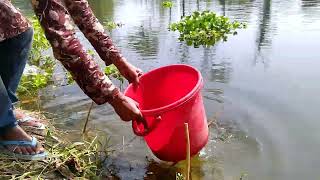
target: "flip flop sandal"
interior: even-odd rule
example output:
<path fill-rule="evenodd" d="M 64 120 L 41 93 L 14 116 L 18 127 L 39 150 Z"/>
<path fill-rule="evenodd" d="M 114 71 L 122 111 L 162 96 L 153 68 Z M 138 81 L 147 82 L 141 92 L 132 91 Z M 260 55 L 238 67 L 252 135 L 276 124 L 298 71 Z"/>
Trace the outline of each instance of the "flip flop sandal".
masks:
<path fill-rule="evenodd" d="M 18 122 L 20 126 L 28 127 L 29 128 L 33 128 L 39 130 L 45 130 L 46 128 L 46 126 L 44 124 L 32 117 L 27 115 L 24 116 L 26 117 L 19 119 L 17 119 Z M 34 124 L 32 125 L 26 125 L 28 124 Z"/>
<path fill-rule="evenodd" d="M 44 136 L 46 133 L 46 126 L 42 123 L 41 122 L 34 119 L 33 117 L 26 115 L 25 117 L 21 119 L 17 119 L 19 126 L 24 130 L 29 133 L 36 135 Z"/>
<path fill-rule="evenodd" d="M 31 116 L 30 116 L 22 110 L 17 109 L 13 108 L 15 110 L 14 113 L 15 116 L 20 126 L 24 126 L 34 128 L 40 130 L 44 130 L 46 127 L 43 123 L 35 118 L 34 118 Z M 21 114 L 25 117 L 21 118 L 17 118 L 17 114 Z M 28 124 L 33 124 L 31 125 L 26 125 Z M 17 113 L 18 112 L 20 113 Z"/>
<path fill-rule="evenodd" d="M 4 154 L 9 157 L 24 160 L 43 160 L 48 156 L 47 152 L 44 152 L 32 155 L 28 155 L 16 153 L 9 150 L 8 150 L 6 146 L 11 145 L 16 145 L 17 147 L 22 146 L 36 147 L 38 143 L 37 139 L 33 137 L 31 141 L 0 141 L 0 153 Z"/>

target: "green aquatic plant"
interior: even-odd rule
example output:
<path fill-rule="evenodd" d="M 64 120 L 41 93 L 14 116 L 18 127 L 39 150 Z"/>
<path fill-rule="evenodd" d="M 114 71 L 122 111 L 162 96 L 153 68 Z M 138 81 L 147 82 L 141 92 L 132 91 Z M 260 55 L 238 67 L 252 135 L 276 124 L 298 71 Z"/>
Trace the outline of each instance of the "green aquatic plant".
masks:
<path fill-rule="evenodd" d="M 120 73 L 118 69 L 117 69 L 115 65 L 110 65 L 104 68 L 106 69 L 104 71 L 107 76 L 111 78 L 113 78 L 119 80 L 121 84 L 123 84 L 125 79 L 124 78 Z"/>
<path fill-rule="evenodd" d="M 36 74 L 24 75 L 21 78 L 21 80 L 19 86 L 17 90 L 18 95 L 30 95 L 32 96 L 37 94 L 38 90 L 47 86 L 51 78 L 51 75 L 46 73 L 34 73 Z"/>
<path fill-rule="evenodd" d="M 43 59 L 48 57 L 43 54 L 43 52 L 47 50 L 51 47 L 48 41 L 45 36 L 44 32 L 37 17 L 35 16 L 34 16 L 28 20 L 32 23 L 32 25 L 34 32 L 33 37 L 33 41 L 31 51 L 29 54 L 29 64 L 31 65 L 35 65 L 39 66 L 41 62 Z"/>
<path fill-rule="evenodd" d="M 247 179 L 248 175 L 248 173 L 244 172 L 242 172 L 240 176 L 239 180 L 243 180 Z"/>
<path fill-rule="evenodd" d="M 178 172 L 176 174 L 176 180 L 185 180 L 185 179 L 182 173 Z"/>
<path fill-rule="evenodd" d="M 194 11 L 191 15 L 182 17 L 182 18 L 179 22 L 170 24 L 169 30 L 174 31 L 178 31 L 180 34 L 179 41 L 185 41 L 189 46 L 193 45 L 196 48 L 202 45 L 206 47 L 212 46 L 216 44 L 219 40 L 227 41 L 228 35 L 236 35 L 238 29 L 246 28 L 246 24 L 236 21 L 231 22 L 227 17 L 217 15 L 216 13 L 208 11 L 198 12 L 200 11 Z"/>
<path fill-rule="evenodd" d="M 166 1 L 162 2 L 162 7 L 167 8 L 172 8 L 173 4 L 173 2 L 171 1 Z"/>
<path fill-rule="evenodd" d="M 124 24 L 120 22 L 121 23 L 117 23 L 113 21 L 107 21 L 105 24 L 105 28 L 109 31 L 111 31 L 117 28 L 119 28 L 123 26 Z"/>

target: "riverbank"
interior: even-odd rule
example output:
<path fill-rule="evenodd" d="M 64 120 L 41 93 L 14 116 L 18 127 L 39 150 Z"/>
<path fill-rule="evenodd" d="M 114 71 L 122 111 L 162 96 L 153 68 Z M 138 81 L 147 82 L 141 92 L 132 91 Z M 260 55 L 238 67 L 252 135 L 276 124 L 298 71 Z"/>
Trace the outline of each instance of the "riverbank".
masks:
<path fill-rule="evenodd" d="M 120 156 L 113 153 L 116 150 L 109 145 L 109 139 L 107 135 L 96 134 L 92 132 L 89 132 L 83 135 L 79 132 L 70 132 L 54 127 L 54 119 L 49 119 L 45 116 L 46 112 L 37 112 L 25 111 L 27 114 L 40 120 L 48 126 L 45 133 L 41 134 L 30 131 L 28 133 L 37 138 L 42 143 L 49 155 L 45 160 L 37 161 L 25 161 L 16 159 L 13 157 L 9 157 L 0 153 L 0 179 L 73 179 L 77 178 L 90 179 L 119 179 L 117 172 L 117 168 L 109 164 L 108 161 L 121 160 Z M 184 172 L 185 162 L 183 161 L 175 165 L 171 165 L 163 162 L 162 163 L 152 159 L 148 159 L 148 166 L 145 178 L 148 179 L 160 178 L 175 179 L 183 178 L 181 174 Z M 221 142 L 226 142 L 231 138 L 230 134 L 223 131 L 224 129 L 217 124 L 215 117 L 209 121 L 209 126 L 215 127 L 217 135 L 215 139 Z M 195 157 L 191 162 L 196 170 L 200 161 L 199 158 Z M 79 134 L 77 140 L 78 141 L 70 141 L 70 137 L 74 136 L 75 133 Z"/>
<path fill-rule="evenodd" d="M 84 135 L 78 142 L 72 142 L 67 139 L 69 132 L 55 128 L 50 120 L 40 113 L 28 112 L 30 115 L 39 119 L 43 122 L 48 125 L 45 133 L 41 134 L 34 132 L 27 132 L 31 135 L 37 137 L 39 141 L 43 144 L 49 156 L 44 160 L 38 161 L 26 161 L 15 159 L 14 157 L 10 157 L 0 153 L 0 179 L 66 179 L 72 179 L 78 177 L 88 179 L 95 179 L 103 177 L 110 179 L 114 178 L 103 173 L 103 164 L 110 153 L 108 150 L 106 142 L 102 142 L 100 138 L 88 135 Z"/>

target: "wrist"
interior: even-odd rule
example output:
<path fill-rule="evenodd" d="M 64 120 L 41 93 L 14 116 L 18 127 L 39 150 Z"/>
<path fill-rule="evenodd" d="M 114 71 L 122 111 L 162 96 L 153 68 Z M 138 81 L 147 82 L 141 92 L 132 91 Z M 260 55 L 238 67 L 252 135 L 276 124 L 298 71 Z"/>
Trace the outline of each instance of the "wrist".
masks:
<path fill-rule="evenodd" d="M 119 70 L 124 68 L 125 67 L 126 67 L 128 62 L 127 61 L 124 57 L 121 57 L 121 58 L 117 60 L 113 63 Z"/>
<path fill-rule="evenodd" d="M 120 91 L 119 91 L 115 93 L 109 101 L 109 104 L 113 106 L 114 107 L 118 106 L 119 104 L 123 104 L 122 103 L 125 99 L 124 93 L 123 95 Z"/>

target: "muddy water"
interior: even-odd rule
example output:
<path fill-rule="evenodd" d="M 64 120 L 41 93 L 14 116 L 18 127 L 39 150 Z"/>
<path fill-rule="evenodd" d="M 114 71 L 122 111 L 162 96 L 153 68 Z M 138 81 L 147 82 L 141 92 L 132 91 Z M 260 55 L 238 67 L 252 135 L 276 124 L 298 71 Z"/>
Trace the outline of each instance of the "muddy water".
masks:
<path fill-rule="evenodd" d="M 198 157 L 193 160 L 192 167 L 193 179 L 240 179 L 241 174 L 247 174 L 247 179 L 258 179 L 262 180 L 279 179 L 319 179 L 320 159 L 318 153 L 320 146 L 319 116 L 320 98 L 318 94 L 320 87 L 319 79 L 320 53 L 318 53 L 320 36 L 320 0 L 234 0 L 186 0 L 184 9 L 180 1 L 176 1 L 171 11 L 160 6 L 162 1 L 136 0 L 127 1 L 121 0 L 91 0 L 90 4 L 98 17 L 103 23 L 109 20 L 125 23 L 122 28 L 115 30 L 110 34 L 128 60 L 145 71 L 164 65 L 175 63 L 185 63 L 196 67 L 201 71 L 205 81 L 203 92 L 208 119 L 218 119 L 219 126 L 224 128 L 230 138 L 226 143 L 216 138 L 216 131 L 214 125 L 211 129 L 210 141 Z M 128 123 L 121 122 L 110 107 L 106 105 L 94 108 L 91 117 L 90 127 L 92 131 L 103 131 L 111 136 L 112 143 L 117 149 L 116 155 L 105 164 L 121 179 L 174 179 L 175 172 L 180 166 L 170 167 L 152 160 L 152 156 L 141 139 L 135 138 Z M 193 11 L 209 9 L 228 17 L 248 23 L 248 28 L 240 31 L 238 35 L 230 38 L 228 42 L 219 44 L 209 49 L 201 48 L 195 49 L 177 41 L 177 34 L 167 30 L 168 24 L 177 21 L 183 13 L 188 14 Z M 88 108 L 91 102 L 76 85 L 49 88 L 42 94 L 41 108 L 58 115 L 60 126 L 68 129 L 81 130 Z M 20 0 L 15 2 L 26 14 L 31 15 L 28 3 Z M 89 48 L 88 42 L 84 40 L 85 45 Z"/>

